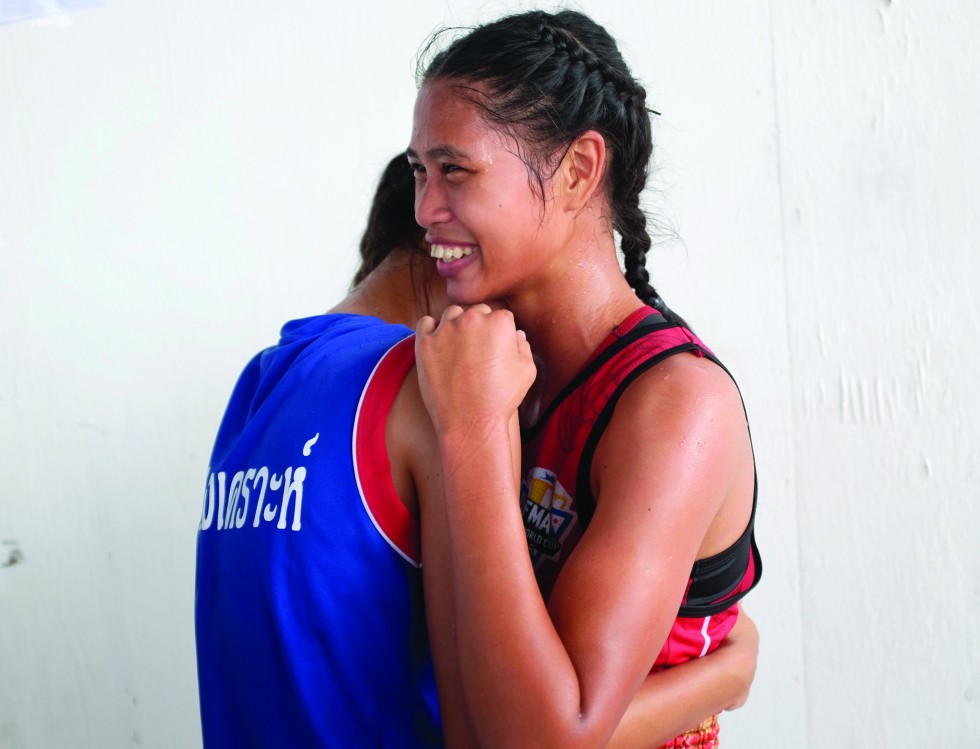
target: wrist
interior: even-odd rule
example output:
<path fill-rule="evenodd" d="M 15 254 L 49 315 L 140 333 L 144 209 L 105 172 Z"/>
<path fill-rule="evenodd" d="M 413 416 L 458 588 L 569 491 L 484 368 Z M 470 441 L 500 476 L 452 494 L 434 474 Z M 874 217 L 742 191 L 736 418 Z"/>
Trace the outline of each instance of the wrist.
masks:
<path fill-rule="evenodd" d="M 511 415 L 487 414 L 471 414 L 454 416 L 434 422 L 438 444 L 444 449 L 473 447 L 488 443 L 495 445 L 507 445 L 511 432 Z"/>

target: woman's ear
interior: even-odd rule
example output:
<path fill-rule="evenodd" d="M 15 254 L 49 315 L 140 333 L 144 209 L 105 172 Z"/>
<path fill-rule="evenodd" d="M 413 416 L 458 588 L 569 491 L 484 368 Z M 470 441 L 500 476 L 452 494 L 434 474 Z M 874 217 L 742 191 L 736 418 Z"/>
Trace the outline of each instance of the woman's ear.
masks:
<path fill-rule="evenodd" d="M 574 140 L 568 149 L 560 165 L 561 187 L 564 209 L 575 212 L 582 210 L 601 187 L 606 165 L 607 154 L 605 141 L 602 135 L 593 130 L 589 130 Z"/>

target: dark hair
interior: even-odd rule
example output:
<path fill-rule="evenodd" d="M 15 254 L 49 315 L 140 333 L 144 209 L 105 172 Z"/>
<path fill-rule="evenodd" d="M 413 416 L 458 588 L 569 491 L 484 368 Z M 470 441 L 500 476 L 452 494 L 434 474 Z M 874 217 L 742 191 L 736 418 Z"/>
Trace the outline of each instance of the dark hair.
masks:
<path fill-rule="evenodd" d="M 383 172 L 379 181 L 368 217 L 366 228 L 360 243 L 360 254 L 362 261 L 353 279 L 352 286 L 359 284 L 393 251 L 399 249 L 417 249 L 421 252 L 425 252 L 424 231 L 416 222 L 414 215 L 415 180 L 413 171 L 404 152 L 391 159 Z"/>
<path fill-rule="evenodd" d="M 626 279 L 639 298 L 672 320 L 684 325 L 683 320 L 668 308 L 652 285 L 644 262 L 652 243 L 646 227 L 647 219 L 638 201 L 647 181 L 647 171 L 653 148 L 650 117 L 644 88 L 635 80 L 608 31 L 580 12 L 566 10 L 553 14 L 535 11 L 509 16 L 475 28 L 430 59 L 419 82 L 453 78 L 465 83 L 482 85 L 485 95 L 471 89 L 467 94 L 483 109 L 489 122 L 514 132 L 522 151 L 521 156 L 541 190 L 574 140 L 589 130 L 595 130 L 604 137 L 610 157 L 606 180 L 614 230 L 620 234 Z M 423 55 L 438 39 L 431 40 Z"/>

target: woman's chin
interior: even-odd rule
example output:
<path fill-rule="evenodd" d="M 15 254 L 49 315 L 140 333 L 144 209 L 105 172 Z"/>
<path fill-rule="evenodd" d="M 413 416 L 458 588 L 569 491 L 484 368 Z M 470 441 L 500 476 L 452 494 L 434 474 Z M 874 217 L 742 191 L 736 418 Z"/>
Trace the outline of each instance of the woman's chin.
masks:
<path fill-rule="evenodd" d="M 450 279 L 447 284 L 447 295 L 451 304 L 467 307 L 487 301 L 487 295 L 474 285 Z"/>

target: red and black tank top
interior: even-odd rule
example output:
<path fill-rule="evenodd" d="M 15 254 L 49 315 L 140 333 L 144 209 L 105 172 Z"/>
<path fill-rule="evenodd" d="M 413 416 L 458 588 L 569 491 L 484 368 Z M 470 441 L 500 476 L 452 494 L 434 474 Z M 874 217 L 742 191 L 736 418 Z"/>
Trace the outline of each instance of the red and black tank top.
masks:
<path fill-rule="evenodd" d="M 564 563 L 580 539 L 595 512 L 596 498 L 592 495 L 590 478 L 593 455 L 622 394 L 636 378 L 671 355 L 685 354 L 706 357 L 728 371 L 691 331 L 665 319 L 659 312 L 645 306 L 632 314 L 604 341 L 580 373 L 561 391 L 533 426 L 522 431 L 524 477 L 521 490 L 521 503 L 527 539 L 540 588 L 546 601 Z M 754 537 L 754 522 L 757 493 L 756 480 L 751 518 L 741 537 L 730 548 L 695 563 L 676 620 L 655 667 L 661 667 L 689 660 L 712 651 L 736 622 L 737 602 L 757 584 L 763 568 Z"/>

